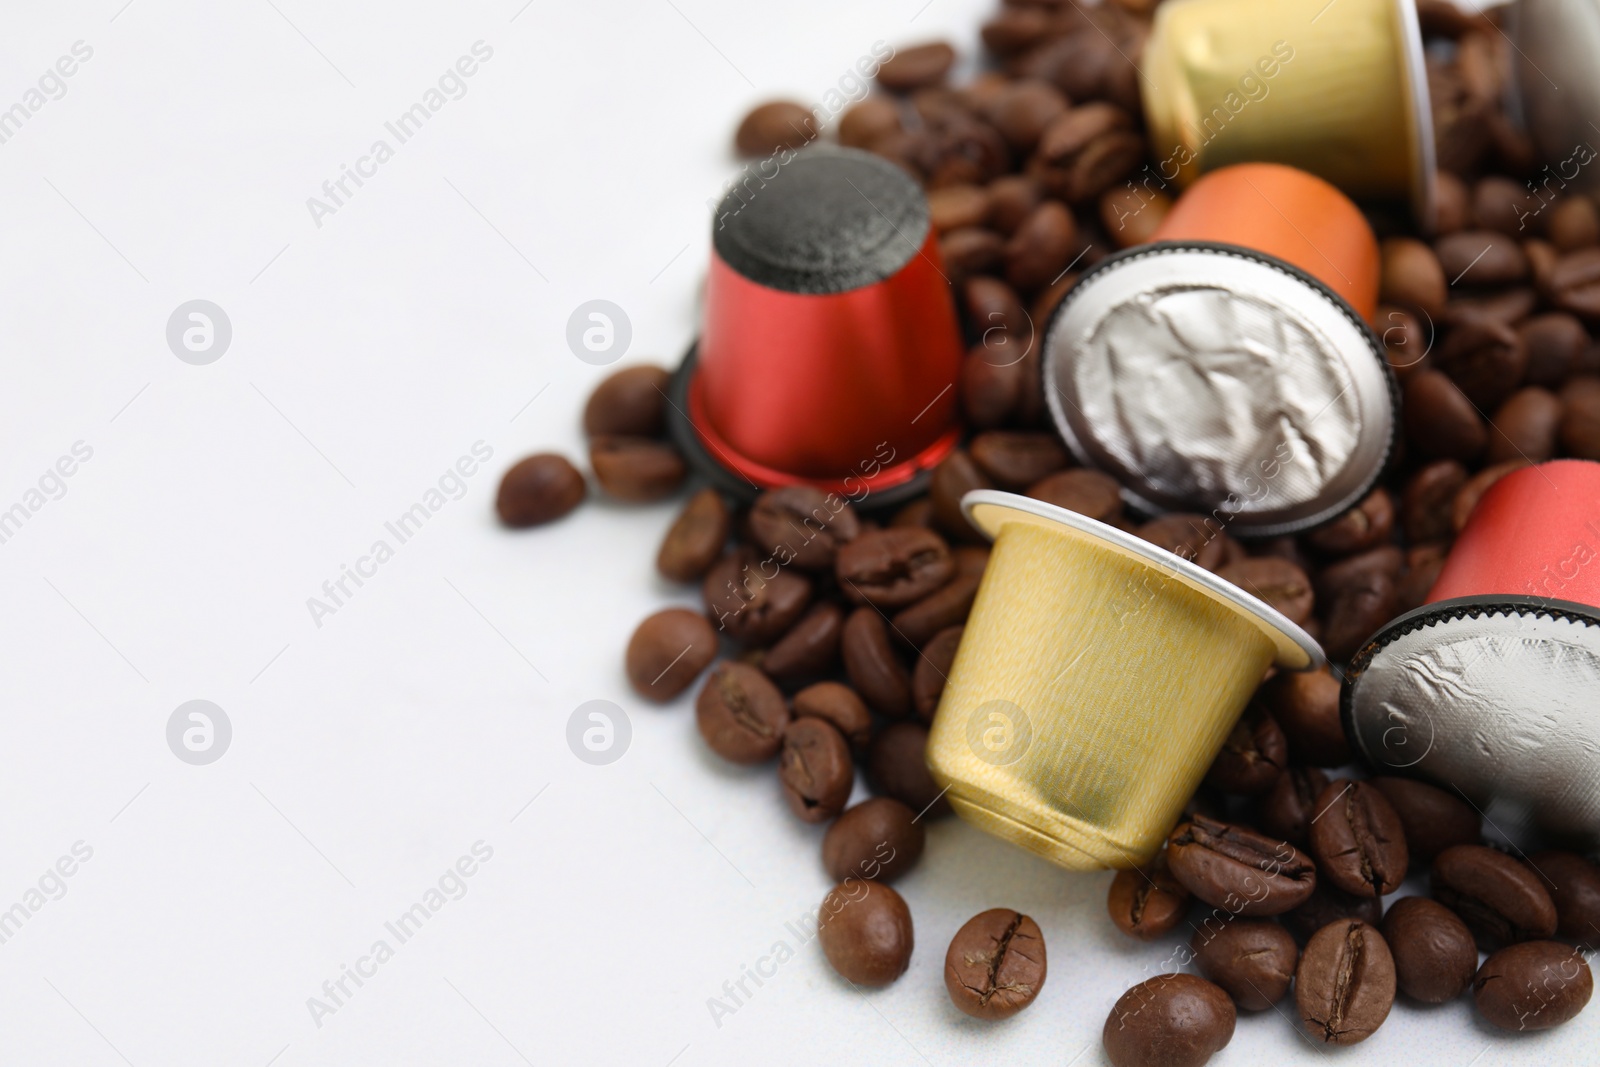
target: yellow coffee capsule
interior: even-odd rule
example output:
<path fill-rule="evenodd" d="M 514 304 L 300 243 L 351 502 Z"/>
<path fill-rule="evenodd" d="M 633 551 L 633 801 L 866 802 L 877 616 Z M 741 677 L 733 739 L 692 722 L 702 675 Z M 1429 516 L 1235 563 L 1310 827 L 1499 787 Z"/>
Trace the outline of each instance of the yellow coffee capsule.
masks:
<path fill-rule="evenodd" d="M 1159 848 L 1271 664 L 1296 670 L 1322 666 L 1324 656 L 1314 639 L 1275 609 L 1179 556 L 1086 516 L 1015 494 L 980 489 L 963 497 L 963 511 L 995 543 L 933 723 L 927 750 L 928 766 L 958 815 L 984 829 L 1071 869 L 1126 868 L 1147 861 Z"/>

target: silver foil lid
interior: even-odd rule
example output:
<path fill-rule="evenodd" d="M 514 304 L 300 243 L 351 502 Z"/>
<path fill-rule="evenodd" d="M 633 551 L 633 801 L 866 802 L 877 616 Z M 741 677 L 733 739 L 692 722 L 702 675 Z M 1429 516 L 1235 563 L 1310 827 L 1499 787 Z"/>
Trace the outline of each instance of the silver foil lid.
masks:
<path fill-rule="evenodd" d="M 1345 302 L 1292 267 L 1248 251 L 1220 246 L 1154 245 L 1109 258 L 1080 280 L 1058 309 L 1046 334 L 1043 352 L 1044 385 L 1054 422 L 1078 460 L 1118 478 L 1131 505 L 1149 512 L 1180 510 L 1213 513 L 1233 534 L 1268 537 L 1308 529 L 1342 514 L 1372 487 L 1391 453 L 1398 401 L 1378 340 Z"/>
<path fill-rule="evenodd" d="M 1461 793 L 1479 807 L 1497 830 L 1510 834 L 1534 831 L 1583 849 L 1600 849 L 1600 614 L 1585 606 L 1507 602 L 1505 598 L 1466 598 L 1429 605 L 1396 620 L 1377 635 L 1351 665 L 1344 698 L 1347 733 L 1366 762 L 1378 771 L 1414 774 Z"/>

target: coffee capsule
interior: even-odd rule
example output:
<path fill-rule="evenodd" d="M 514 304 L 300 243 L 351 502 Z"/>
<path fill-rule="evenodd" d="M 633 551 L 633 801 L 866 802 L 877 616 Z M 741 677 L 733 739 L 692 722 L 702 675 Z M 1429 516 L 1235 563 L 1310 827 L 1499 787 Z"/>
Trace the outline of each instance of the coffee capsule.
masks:
<path fill-rule="evenodd" d="M 715 220 L 702 335 L 672 380 L 669 423 L 674 440 L 715 486 L 747 500 L 766 488 L 802 483 L 840 494 L 860 506 L 887 505 L 925 488 L 926 474 L 958 441 L 956 383 L 964 350 L 960 330 L 923 191 L 910 177 L 891 163 L 860 150 L 817 148 L 777 155 L 723 198 Z"/>
<path fill-rule="evenodd" d="M 1295 670 L 1322 665 L 1323 656 L 1315 640 L 1273 608 L 1171 552 L 1086 516 L 1029 498 L 983 489 L 963 497 L 963 512 L 995 542 L 932 726 L 926 754 L 930 770 L 957 813 L 973 824 L 1071 869 L 1126 868 L 1145 862 L 1158 850 L 1271 664 Z"/>
<path fill-rule="evenodd" d="M 1342 696 L 1346 732 L 1360 756 L 1379 772 L 1413 774 L 1465 795 L 1502 831 L 1536 831 L 1579 848 L 1600 849 L 1600 462 L 1560 459 L 1507 474 L 1484 494 L 1450 553 L 1425 605 L 1390 622 L 1367 642 L 1348 666 Z"/>
<path fill-rule="evenodd" d="M 1432 229 L 1435 146 L 1422 40 L 1413 0 L 1169 0 L 1158 7 L 1140 65 L 1142 93 L 1156 177 L 1185 187 L 1202 174 L 1242 162 L 1278 162 L 1318 174 L 1359 200 L 1408 202 L 1423 229 Z"/>
<path fill-rule="evenodd" d="M 1541 201 L 1554 198 L 1572 187 L 1573 192 L 1600 190 L 1600 169 L 1592 166 L 1600 146 L 1600 134 L 1591 123 L 1600 112 L 1600 72 L 1594 60 L 1600 53 L 1600 3 L 1595 0 L 1519 0 L 1510 7 L 1517 98 L 1529 132 L 1544 165 L 1529 184 Z"/>
<path fill-rule="evenodd" d="M 1371 490 L 1392 455 L 1400 397 L 1380 341 L 1367 324 L 1376 309 L 1379 267 L 1377 240 L 1357 207 L 1333 186 L 1309 173 L 1274 164 L 1243 164 L 1206 175 L 1181 197 L 1155 233 L 1155 242 L 1112 255 L 1088 271 L 1057 308 L 1046 330 L 1042 354 L 1044 390 L 1055 427 L 1079 461 L 1116 477 L 1130 506 L 1146 513 L 1205 512 L 1236 536 L 1273 536 L 1304 531 L 1341 515 Z"/>

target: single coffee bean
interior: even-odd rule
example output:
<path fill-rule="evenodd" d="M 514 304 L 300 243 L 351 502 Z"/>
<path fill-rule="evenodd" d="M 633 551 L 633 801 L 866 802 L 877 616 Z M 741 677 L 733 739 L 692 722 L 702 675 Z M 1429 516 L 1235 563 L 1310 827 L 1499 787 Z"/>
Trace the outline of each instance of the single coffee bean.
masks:
<path fill-rule="evenodd" d="M 956 575 L 945 585 L 928 596 L 893 616 L 892 627 L 895 633 L 914 648 L 921 648 L 939 631 L 965 622 L 974 600 L 982 576 Z"/>
<path fill-rule="evenodd" d="M 1005 235 L 1012 235 L 1039 203 L 1043 194 L 1038 182 L 1026 175 L 1006 175 L 997 179 L 988 185 L 991 201 L 989 226 Z"/>
<path fill-rule="evenodd" d="M 1137 868 L 1117 871 L 1111 883 L 1107 903 L 1112 921 L 1123 933 L 1141 940 L 1153 940 L 1168 933 L 1182 923 L 1188 911 L 1192 895 L 1169 871 L 1164 850 L 1148 863 Z"/>
<path fill-rule="evenodd" d="M 1582 323 L 1570 313 L 1552 312 L 1531 317 L 1518 325 L 1518 332 L 1528 353 L 1525 380 L 1530 384 L 1554 389 L 1566 380 L 1589 344 L 1589 337 Z"/>
<path fill-rule="evenodd" d="M 947 544 L 935 531 L 915 528 L 891 528 L 866 531 L 839 548 L 835 565 L 835 575 L 843 592 L 855 604 L 869 603 L 880 609 L 891 610 L 909 606 L 945 584 L 954 573 L 954 563 Z"/>
<path fill-rule="evenodd" d="M 975 575 L 981 577 L 984 573 L 991 551 L 989 545 L 963 545 L 956 548 L 953 553 L 956 563 L 956 575 Z"/>
<path fill-rule="evenodd" d="M 995 270 L 1002 262 L 1005 252 L 1005 239 L 994 231 L 979 227 L 964 227 L 941 234 L 939 240 L 940 258 L 954 277 L 964 279 L 973 274 Z"/>
<path fill-rule="evenodd" d="M 1221 987 L 1189 973 L 1163 974 L 1134 986 L 1117 1000 L 1102 1030 L 1102 1042 L 1112 1067 L 1200 1067 L 1231 1041 L 1236 1021 L 1236 1008 L 1226 992 Z"/>
<path fill-rule="evenodd" d="M 865 755 L 871 740 L 872 721 L 869 710 L 863 700 L 847 686 L 837 682 L 823 681 L 811 685 L 797 692 L 792 699 L 794 717 L 812 717 L 824 720 L 834 726 L 846 740 L 855 756 Z"/>
<path fill-rule="evenodd" d="M 968 446 L 972 459 L 987 477 L 1002 488 L 1013 491 L 1019 491 L 1068 465 L 1069 460 L 1066 450 L 1051 434 L 1000 431 L 992 431 L 975 436 Z"/>
<path fill-rule="evenodd" d="M 1032 291 L 1049 284 L 1067 267 L 1080 246 L 1076 225 L 1071 212 L 1059 201 L 1049 200 L 1039 205 L 1023 222 L 1009 240 L 1005 250 L 1007 281 L 1018 289 Z"/>
<path fill-rule="evenodd" d="M 881 96 L 870 96 L 851 106 L 841 115 L 838 130 L 840 143 L 848 147 L 867 149 L 880 139 L 902 130 L 901 106 L 894 100 Z"/>
<path fill-rule="evenodd" d="M 1478 953 L 1472 934 L 1458 916 L 1442 905 L 1426 897 L 1414 896 L 1396 900 L 1384 917 L 1381 932 L 1392 953 L 1399 991 L 1421 1002 L 1432 1004 L 1444 1003 L 1462 994 L 1472 983 L 1477 967 Z"/>
<path fill-rule="evenodd" d="M 1220 567 L 1217 572 L 1218 576 L 1270 605 L 1296 624 L 1302 624 L 1313 615 L 1314 599 L 1312 583 L 1304 571 L 1289 560 L 1273 557 L 1247 557 Z"/>
<path fill-rule="evenodd" d="M 707 573 L 702 584 L 702 596 L 712 623 L 736 641 L 749 646 L 765 646 L 780 637 L 799 619 L 811 600 L 812 584 L 809 579 L 778 566 L 774 559 L 760 556 L 751 548 L 741 545 L 718 560 Z"/>
<path fill-rule="evenodd" d="M 1507 947 L 1488 957 L 1473 980 L 1474 1003 L 1480 1015 L 1498 1027 L 1514 1031 L 1546 1030 L 1572 1020 L 1588 1004 L 1593 992 L 1593 975 L 1589 964 L 1581 950 L 1554 941 L 1533 941 Z"/>
<path fill-rule="evenodd" d="M 720 493 L 710 488 L 703 488 L 693 495 L 668 530 L 657 555 L 657 570 L 666 577 L 675 581 L 688 582 L 701 579 L 721 554 L 731 531 L 731 514 Z"/>
<path fill-rule="evenodd" d="M 1403 420 L 1407 441 L 1422 455 L 1429 458 L 1471 460 L 1481 453 L 1487 441 L 1487 430 L 1479 414 L 1457 386 L 1443 372 L 1428 370 L 1409 375 L 1404 386 Z"/>
<path fill-rule="evenodd" d="M 952 626 L 935 634 L 923 648 L 913 667 L 912 676 L 913 703 L 918 718 L 925 723 L 931 723 L 946 684 L 964 628 L 960 626 Z"/>
<path fill-rule="evenodd" d="M 592 439 L 590 445 L 590 464 L 602 489 L 617 500 L 630 503 L 645 503 L 657 501 L 677 491 L 687 474 L 687 467 L 681 455 L 669 444 L 639 437 L 601 436 Z"/>
<path fill-rule="evenodd" d="M 1550 210 L 1545 219 L 1545 231 L 1552 243 L 1562 252 L 1574 251 L 1600 242 L 1600 210 L 1589 198 L 1579 195 L 1570 195 L 1560 199 Z"/>
<path fill-rule="evenodd" d="M 1511 326 L 1479 317 L 1473 317 L 1452 328 L 1434 356 L 1435 365 L 1451 379 L 1469 401 L 1479 409 L 1489 410 L 1501 403 L 1522 381 L 1528 357 L 1520 336 Z"/>
<path fill-rule="evenodd" d="M 1557 935 L 1590 946 L 1600 943 L 1600 868 L 1577 854 L 1560 851 L 1544 851 L 1529 857 L 1529 864 L 1543 880 L 1552 897 L 1558 916 Z"/>
<path fill-rule="evenodd" d="M 996 98 L 986 110 L 988 118 L 1017 152 L 1029 152 L 1035 147 L 1043 131 L 1051 121 L 1068 109 L 1069 101 L 1055 86 L 1043 81 L 1030 79 L 1012 83 L 998 93 Z"/>
<path fill-rule="evenodd" d="M 968 184 L 960 184 L 929 191 L 927 198 L 932 224 L 936 232 L 942 233 L 966 227 L 982 226 L 989 213 L 989 200 L 987 190 L 979 186 Z M 981 279 L 969 279 L 969 285 Z"/>
<path fill-rule="evenodd" d="M 800 104 L 789 101 L 774 101 L 760 105 L 749 112 L 741 122 L 735 134 L 735 149 L 741 156 L 763 156 L 770 155 L 781 149 L 799 149 L 816 137 L 818 131 L 815 117 L 812 111 Z"/>
<path fill-rule="evenodd" d="M 1275 840 L 1250 829 L 1198 815 L 1176 827 L 1168 839 L 1168 864 L 1174 875 L 1196 898 L 1245 916 L 1279 915 L 1303 903 L 1318 882 L 1314 864 L 1285 841 Z"/>
<path fill-rule="evenodd" d="M 1436 242 L 1435 248 L 1444 276 L 1452 284 L 1472 287 L 1503 286 L 1523 280 L 1528 274 L 1528 263 L 1516 240 L 1505 235 L 1483 230 L 1468 231 L 1446 235 Z"/>
<path fill-rule="evenodd" d="M 788 631 L 767 649 L 761 664 L 764 671 L 776 681 L 788 685 L 829 673 L 837 662 L 845 615 L 844 608 L 832 601 L 821 601 L 811 606 Z"/>
<path fill-rule="evenodd" d="M 984 24 L 981 30 L 981 37 L 986 48 L 997 55 L 1008 56 L 1025 51 L 1051 37 L 1056 29 L 1051 13 L 1036 8 L 1002 8 L 996 16 Z"/>
<path fill-rule="evenodd" d="M 1348 894 L 1320 880 L 1316 888 L 1303 904 L 1279 917 L 1284 926 L 1299 943 L 1304 944 L 1319 930 L 1330 923 L 1340 920 L 1356 920 L 1376 926 L 1381 922 L 1383 911 L 1382 899 L 1368 896 L 1359 897 Z"/>
<path fill-rule="evenodd" d="M 1491 848 L 1478 845 L 1459 845 L 1443 850 L 1434 860 L 1430 881 L 1431 895 L 1462 918 L 1486 952 L 1516 942 L 1550 938 L 1556 931 L 1558 919 L 1553 900 L 1539 876 L 1519 860 Z"/>
<path fill-rule="evenodd" d="M 1339 889 L 1354 895 L 1381 897 L 1396 890 L 1405 876 L 1409 859 L 1401 820 L 1383 793 L 1364 781 L 1334 780 L 1316 800 L 1317 811 L 1308 830 L 1309 849 L 1316 862 L 1320 876 Z"/>
<path fill-rule="evenodd" d="M 616 436 L 658 438 L 665 433 L 665 394 L 670 376 L 666 369 L 649 364 L 624 368 L 611 374 L 598 385 L 588 399 L 583 416 L 584 431 L 589 436 Z"/>
<path fill-rule="evenodd" d="M 925 759 L 928 730 L 919 724 L 898 721 L 884 729 L 874 741 L 869 752 L 867 766 L 869 777 L 879 793 L 900 800 L 918 812 L 919 818 L 936 818 L 951 813 L 949 802 L 928 771 Z"/>
<path fill-rule="evenodd" d="M 1470 190 L 1462 180 L 1453 173 L 1441 170 L 1436 176 L 1434 190 L 1436 205 L 1436 232 L 1441 235 L 1457 232 L 1465 228 L 1470 222 Z M 1457 10 L 1452 2 L 1442 5 L 1430 0 L 1418 4 L 1419 10 L 1425 7 L 1430 11 L 1440 10 L 1447 6 L 1452 16 Z"/>
<path fill-rule="evenodd" d="M 1447 848 L 1462 844 L 1478 844 L 1481 836 L 1481 818 L 1477 810 L 1452 793 L 1413 779 L 1382 776 L 1370 779 L 1369 783 L 1387 798 L 1400 819 L 1413 865 L 1426 865 Z"/>
<path fill-rule="evenodd" d="M 887 525 L 894 527 L 910 527 L 933 528 L 935 523 L 931 498 L 924 496 L 916 499 L 898 509 Z"/>
<path fill-rule="evenodd" d="M 1323 616 L 1324 626 L 1321 642 L 1331 661 L 1348 661 L 1374 632 L 1395 615 L 1398 594 L 1396 583 L 1404 556 L 1396 546 L 1386 545 L 1343 560 L 1323 570 L 1319 576 L 1316 590 L 1319 601 L 1326 606 Z"/>
<path fill-rule="evenodd" d="M 1572 379 L 1562 390 L 1560 396 L 1563 403 L 1563 414 L 1558 434 L 1561 445 L 1570 456 L 1583 459 L 1600 460 L 1600 378 L 1582 377 Z"/>
<path fill-rule="evenodd" d="M 1449 548 L 1446 544 L 1436 542 L 1414 545 L 1407 549 L 1404 570 L 1397 586 L 1397 613 L 1403 613 L 1421 606 L 1442 570 Z"/>
<path fill-rule="evenodd" d="M 894 92 L 906 92 L 941 82 L 956 59 L 955 50 L 948 44 L 941 41 L 901 49 L 879 67 L 876 77 L 880 85 Z"/>
<path fill-rule="evenodd" d="M 641 696 L 657 702 L 666 702 L 684 691 L 715 658 L 718 650 L 717 636 L 707 619 L 701 613 L 674 607 L 658 612 L 646 618 L 635 630 L 626 649 L 625 666 L 630 683 Z"/>
<path fill-rule="evenodd" d="M 1224 548 L 1220 529 L 1214 527 L 1212 521 L 1203 516 L 1180 513 L 1174 513 L 1159 517 L 1139 527 L 1135 532 L 1140 538 L 1167 550 L 1209 571 L 1215 571 L 1222 563 Z"/>
<path fill-rule="evenodd" d="M 1085 469 L 1070 469 L 1053 474 L 1030 486 L 1026 492 L 1027 496 L 1113 525 L 1121 519 L 1123 509 L 1118 482 L 1100 471 Z"/>
<path fill-rule="evenodd" d="M 1491 465 L 1517 460 L 1533 463 L 1541 463 L 1555 457 L 1562 410 L 1561 400 L 1553 393 L 1537 386 L 1528 386 L 1517 391 L 1507 398 L 1491 418 L 1489 440 L 1484 460 Z"/>
<path fill-rule="evenodd" d="M 1296 1001 L 1304 1029 L 1314 1040 L 1342 1046 L 1359 1043 L 1372 1035 L 1387 1018 L 1393 1003 L 1396 986 L 1395 966 L 1390 950 L 1378 930 L 1368 923 L 1343 919 L 1323 927 L 1309 939 L 1296 971 Z"/>
<path fill-rule="evenodd" d="M 1413 543 L 1448 540 L 1453 537 L 1452 503 L 1457 492 L 1469 476 L 1466 468 L 1454 459 L 1444 459 L 1420 467 L 1407 483 L 1402 496 L 1402 526 L 1407 540 Z"/>
<path fill-rule="evenodd" d="M 1343 731 L 1340 715 L 1341 684 L 1326 667 L 1317 671 L 1279 673 L 1264 686 L 1263 693 L 1267 707 L 1285 734 L 1291 761 L 1320 767 L 1339 767 L 1351 762 L 1352 753 Z"/>
<path fill-rule="evenodd" d="M 1263 1011 L 1278 1003 L 1289 992 L 1300 953 L 1293 937 L 1278 923 L 1266 920 L 1233 919 L 1214 928 L 1209 925 L 1197 931 L 1191 943 L 1197 965 L 1203 975 L 1227 992 L 1239 1008 L 1250 1011 Z"/>
<path fill-rule="evenodd" d="M 959 385 L 962 410 L 969 425 L 977 429 L 985 429 L 1001 425 L 1009 419 L 1018 405 L 1021 393 L 1023 366 L 1009 351 L 1001 355 L 980 344 L 971 349 L 962 364 Z"/>
<path fill-rule="evenodd" d="M 1431 367 L 1432 328 L 1425 329 L 1422 317 L 1408 310 L 1382 304 L 1378 309 L 1374 324 L 1380 329 L 1385 348 L 1385 358 L 1390 368 L 1402 382 L 1413 372 Z"/>
<path fill-rule="evenodd" d="M 1506 475 L 1529 465 L 1529 460 L 1515 459 L 1486 467 L 1469 478 L 1458 491 L 1452 505 L 1452 523 L 1457 534 L 1464 528 L 1478 502 L 1492 485 Z"/>
<path fill-rule="evenodd" d="M 886 797 L 874 797 L 848 808 L 829 828 L 823 840 L 822 850 L 823 864 L 830 877 L 839 882 L 852 878 L 892 882 L 913 868 L 924 850 L 925 832 L 912 810 L 900 801 Z"/>
<path fill-rule="evenodd" d="M 1498 328 L 1513 328 L 1533 312 L 1539 303 L 1539 296 L 1533 287 L 1525 285 L 1509 289 L 1493 290 L 1455 298 L 1448 304 L 1440 322 L 1453 330 L 1473 323 Z M 1518 353 L 1514 358 L 1521 362 L 1526 357 Z M 1485 339 L 1480 336 L 1475 343 L 1482 343 Z M 1437 362 L 1448 362 L 1442 357 Z M 1535 263 L 1532 253 L 1530 263 Z"/>
<path fill-rule="evenodd" d="M 1526 187 L 1511 179 L 1500 175 L 1488 175 L 1477 182 L 1472 191 L 1471 212 L 1475 226 L 1516 237 L 1528 236 L 1528 219 L 1542 209 L 1544 203 L 1532 195 Z"/>
<path fill-rule="evenodd" d="M 573 511 L 585 498 L 587 489 L 583 475 L 564 457 L 553 453 L 541 453 L 524 458 L 506 471 L 499 486 L 496 502 L 496 511 L 502 523 L 513 528 L 536 526 L 561 518 Z"/>
<path fill-rule="evenodd" d="M 794 485 L 764 492 L 757 499 L 750 512 L 749 523 L 752 535 L 758 546 L 773 556 L 780 565 L 793 565 L 806 570 L 825 571 L 833 568 L 839 548 L 860 534 L 860 523 L 852 506 L 838 495 L 808 486 Z"/>
<path fill-rule="evenodd" d="M 1277 724 L 1261 705 L 1253 704 L 1234 726 L 1208 772 L 1204 781 L 1223 792 L 1241 796 L 1258 794 L 1272 787 L 1288 765 L 1287 742 Z"/>
<path fill-rule="evenodd" d="M 1600 247 L 1589 247 L 1561 256 L 1556 263 L 1547 284 L 1549 298 L 1557 309 L 1572 313 L 1589 322 L 1600 318 Z"/>
<path fill-rule="evenodd" d="M 1372 548 L 1389 540 L 1394 525 L 1395 511 L 1393 500 L 1388 491 L 1379 486 L 1357 505 L 1329 524 L 1307 535 L 1307 541 L 1315 550 L 1334 556 L 1345 556 Z"/>
<path fill-rule="evenodd" d="M 739 662 L 723 662 L 709 676 L 696 701 L 696 720 L 700 733 L 714 753 L 730 761 L 742 764 L 758 764 L 775 756 L 782 745 L 789 714 L 781 693 L 757 668 Z"/>
<path fill-rule="evenodd" d="M 869 606 L 855 609 L 846 619 L 841 636 L 840 649 L 846 673 L 855 689 L 872 708 L 891 718 L 905 718 L 912 710 L 911 676 L 891 642 L 887 625 L 876 609 Z"/>
<path fill-rule="evenodd" d="M 1421 241 L 1407 237 L 1393 237 L 1383 241 L 1381 247 L 1380 300 L 1387 304 L 1397 304 L 1417 309 L 1436 319 L 1442 313 L 1447 296 L 1447 281 L 1438 258 L 1430 247 Z"/>
<path fill-rule="evenodd" d="M 1316 800 L 1328 784 L 1327 776 L 1316 767 L 1292 767 L 1280 776 L 1262 799 L 1257 814 L 1257 821 L 1263 832 L 1283 839 L 1300 848 L 1306 845 L 1311 821 L 1318 811 Z"/>
<path fill-rule="evenodd" d="M 826 822 L 840 813 L 848 802 L 854 780 L 854 769 L 847 742 L 839 731 L 825 720 L 815 717 L 803 717 L 792 721 L 784 733 L 780 755 L 779 780 L 791 810 L 806 823 Z"/>
<path fill-rule="evenodd" d="M 907 969 L 913 950 L 914 935 L 910 912 L 902 897 L 883 882 L 851 879 L 836 885 L 825 897 L 818 918 L 818 939 L 831 966 L 846 980 L 857 985 L 877 987 L 891 984 Z"/>
<path fill-rule="evenodd" d="M 997 363 L 1014 361 L 1032 342 L 1033 327 L 1015 291 L 1004 282 L 994 278 L 979 276 L 967 280 L 962 289 L 963 300 L 970 326 L 979 336 L 979 343 Z"/>
<path fill-rule="evenodd" d="M 991 1021 L 1009 1018 L 1034 1002 L 1047 976 L 1046 948 L 1040 927 L 1032 918 L 1014 910 L 1001 908 L 984 911 L 966 922 L 954 936 L 947 951 L 944 974 L 946 988 L 954 1005 L 970 1017 Z"/>
<path fill-rule="evenodd" d="M 1120 188 L 1112 187 L 1101 194 L 1098 207 L 1102 227 L 1119 250 L 1150 242 L 1171 208 L 1174 200 L 1166 194 L 1143 187 L 1135 188 L 1126 185 Z"/>

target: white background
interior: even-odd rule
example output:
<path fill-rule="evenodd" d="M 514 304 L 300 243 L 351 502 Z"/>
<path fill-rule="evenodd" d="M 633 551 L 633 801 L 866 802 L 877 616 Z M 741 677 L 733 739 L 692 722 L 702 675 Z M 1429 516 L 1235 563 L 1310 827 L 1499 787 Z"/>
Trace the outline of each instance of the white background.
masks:
<path fill-rule="evenodd" d="M 0 389 L 0 510 L 17 503 L 78 440 L 94 454 L 0 549 L 5 712 L 0 754 L 0 910 L 12 905 L 79 840 L 94 854 L 0 949 L 0 1064 L 382 1064 L 1095 1063 L 1109 1005 L 1179 942 L 1147 947 L 1120 937 L 1103 914 L 1108 875 L 1069 875 L 952 820 L 933 826 L 922 866 L 900 884 L 916 919 L 912 969 L 887 991 L 855 994 L 785 928 L 825 893 L 816 829 L 784 810 L 771 769 L 733 770 L 705 753 L 686 698 L 661 710 L 635 700 L 620 671 L 623 643 L 640 617 L 691 594 L 654 577 L 651 558 L 675 504 L 628 510 L 593 501 L 563 523 L 528 533 L 503 532 L 491 514 L 498 474 L 519 455 L 549 447 L 580 456 L 579 407 L 605 371 L 578 362 L 563 343 L 567 317 L 581 301 L 606 297 L 627 309 L 635 334 L 628 358 L 674 362 L 691 338 L 709 234 L 707 202 L 734 170 L 727 142 L 743 109 L 773 93 L 817 102 L 878 38 L 901 45 L 948 33 L 970 53 L 993 0 L 830 0 L 768 7 L 711 0 L 315 4 L 305 0 L 78 0 L 11 7 L 0 44 L 0 108 L 8 107 L 80 39 L 94 55 L 0 150 L 5 389 Z M 1046 933 L 1051 975 L 1038 1003 L 1009 1024 L 985 1025 L 958 1015 L 943 992 L 940 966 L 950 935 L 971 913 L 1002 904 L 1032 913 Z M 1544 1037 L 1502 1037 L 1475 1021 L 1466 1000 L 1428 1012 L 1401 1004 L 1377 1036 L 1341 1060 L 1458 1065 L 1582 1060 L 1600 1033 L 1600 1008 Z M 319 228 L 305 201 L 356 159 L 478 39 L 494 49 L 467 87 Z M 320 628 L 305 605 L 480 440 L 494 458 Z M 357 959 L 478 840 L 494 857 L 319 1028 L 306 1001 Z M 632 717 L 632 748 L 612 766 L 583 765 L 564 742 L 572 709 L 595 698 L 618 701 Z M 235 736 L 219 763 L 190 767 L 167 749 L 165 723 L 178 704 L 198 697 L 225 708 Z M 217 302 L 233 322 L 232 347 L 209 367 L 180 363 L 164 340 L 171 311 L 195 297 Z M 1282 1016 L 1246 1017 L 1219 1063 L 1322 1062 Z M 782 939 L 799 953 L 719 1028 L 705 1002 Z"/>

